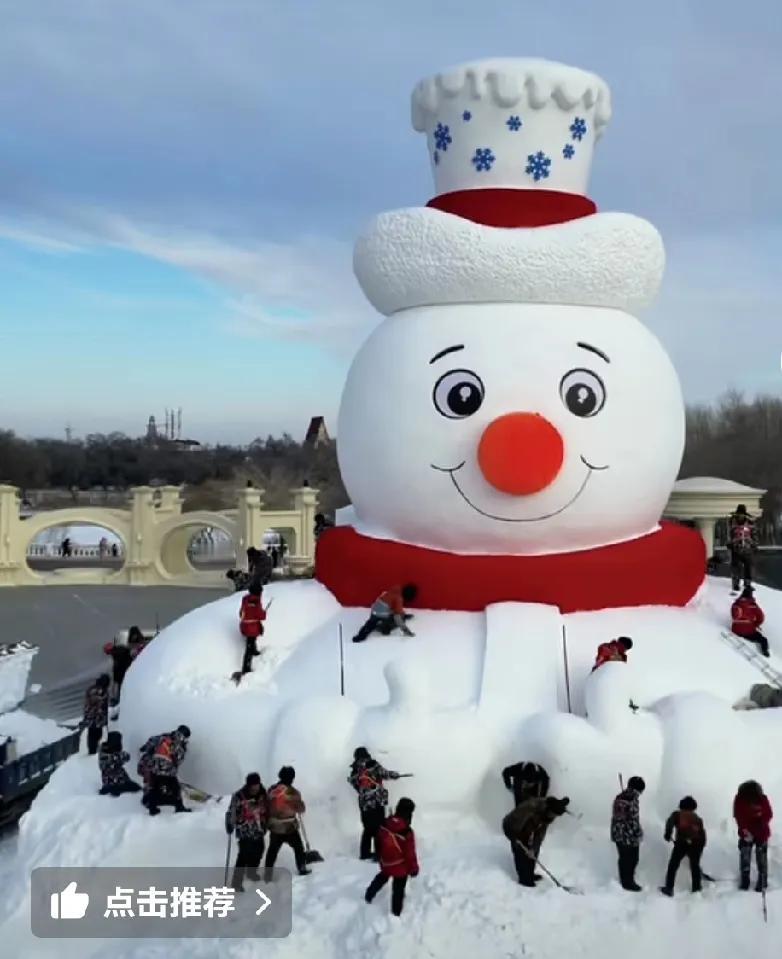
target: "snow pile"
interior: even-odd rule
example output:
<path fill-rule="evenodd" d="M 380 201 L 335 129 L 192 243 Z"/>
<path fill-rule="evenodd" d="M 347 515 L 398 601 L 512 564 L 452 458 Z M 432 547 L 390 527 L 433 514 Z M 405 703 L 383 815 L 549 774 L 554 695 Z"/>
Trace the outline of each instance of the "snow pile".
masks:
<path fill-rule="evenodd" d="M 71 732 L 50 719 L 42 719 L 22 710 L 14 710 L 0 715 L 0 743 L 6 738 L 14 739 L 16 754 L 20 756 L 33 751 L 49 743 L 56 742 Z"/>
<path fill-rule="evenodd" d="M 662 841 L 662 822 L 645 798 L 641 805 L 646 833 L 638 877 L 647 891 L 634 897 L 621 891 L 616 880 L 615 854 L 607 836 L 611 794 L 594 829 L 569 816 L 552 825 L 541 860 L 561 881 L 585 891 L 585 896 L 567 895 L 546 882 L 531 892 L 516 885 L 509 846 L 499 833 L 499 821 L 511 804 L 495 772 L 485 786 L 485 801 L 475 813 L 454 815 L 420 807 L 415 819 L 422 873 L 410 883 L 402 921 L 389 916 L 387 890 L 370 907 L 363 903 L 363 891 L 374 873 L 373 865 L 357 861 L 358 818 L 354 795 L 344 780 L 348 762 L 342 764 L 343 778 L 330 801 L 312 808 L 307 818 L 310 835 L 327 860 L 308 877 L 294 880 L 294 920 L 292 936 L 284 940 L 259 942 L 244 940 L 34 940 L 29 927 L 28 869 L 44 865 L 223 864 L 225 852 L 224 801 L 207 803 L 189 816 L 174 816 L 169 810 L 152 820 L 133 796 L 99 797 L 96 759 L 81 755 L 62 765 L 21 824 L 16 861 L 0 911 L 3 940 L 26 959 L 245 959 L 262 953 L 270 959 L 395 959 L 424 956 L 434 959 L 461 959 L 487 955 L 559 959 L 563 956 L 623 956 L 631 943 L 634 959 L 655 959 L 679 951 L 684 935 L 690 955 L 708 955 L 712 959 L 748 959 L 771 954 L 782 933 L 782 891 L 775 876 L 780 864 L 780 845 L 772 843 L 768 926 L 763 923 L 759 895 L 735 891 L 736 850 L 733 826 L 706 818 L 709 840 L 703 867 L 722 882 L 707 886 L 700 897 L 689 896 L 686 865 L 680 873 L 676 900 L 669 902 L 657 893 L 670 847 Z M 392 800 L 404 793 L 418 796 L 418 779 L 392 785 Z M 279 865 L 290 865 L 287 852 L 283 851 Z"/>
<path fill-rule="evenodd" d="M 8 710 L 13 710 L 24 700 L 26 693 L 28 676 L 32 665 L 32 661 L 37 652 L 37 648 L 24 645 L 16 644 L 12 646 L 0 646 L 0 714 Z"/>

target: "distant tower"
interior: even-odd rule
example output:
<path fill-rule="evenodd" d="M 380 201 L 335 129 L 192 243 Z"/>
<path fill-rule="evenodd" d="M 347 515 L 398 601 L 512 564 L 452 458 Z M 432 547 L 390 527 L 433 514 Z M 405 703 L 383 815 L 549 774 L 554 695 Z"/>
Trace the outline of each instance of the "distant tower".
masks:
<path fill-rule="evenodd" d="M 72 443 L 73 435 L 72 427 L 70 425 L 66 425 L 65 429 L 66 443 Z"/>
<path fill-rule="evenodd" d="M 181 440 L 182 436 L 182 408 L 180 407 L 177 413 L 177 439 Z"/>
<path fill-rule="evenodd" d="M 149 442 L 155 442 L 158 437 L 155 415 L 150 415 L 148 422 L 146 438 Z"/>
<path fill-rule="evenodd" d="M 323 416 L 316 416 L 311 419 L 305 436 L 304 445 L 311 448 L 317 448 L 322 445 L 330 443 L 330 437 Z"/>

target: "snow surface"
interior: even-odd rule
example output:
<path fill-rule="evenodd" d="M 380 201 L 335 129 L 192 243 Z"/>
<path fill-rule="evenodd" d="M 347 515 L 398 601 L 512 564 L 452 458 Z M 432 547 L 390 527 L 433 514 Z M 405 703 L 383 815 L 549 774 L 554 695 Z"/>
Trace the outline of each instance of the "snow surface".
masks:
<path fill-rule="evenodd" d="M 25 698 L 28 678 L 34 656 L 38 653 L 36 647 L 25 649 L 18 647 L 6 655 L 0 656 L 0 714 L 16 708 Z"/>
<path fill-rule="evenodd" d="M 36 866 L 66 864 L 223 863 L 223 803 L 207 803 L 191 816 L 148 818 L 135 797 L 99 798 L 96 759 L 81 754 L 62 765 L 23 820 L 11 872 L 2 936 L 26 957 L 114 957 L 118 959 L 269 956 L 282 959 L 509 956 L 611 956 L 632 946 L 634 959 L 652 959 L 688 944 L 690 954 L 718 959 L 769 955 L 782 930 L 781 845 L 772 840 L 768 925 L 763 925 L 759 896 L 735 892 L 736 849 L 730 802 L 738 782 L 750 776 L 760 779 L 775 806 L 782 809 L 782 769 L 767 760 L 782 748 L 782 713 L 776 710 L 738 711 L 732 707 L 762 675 L 719 637 L 728 624 L 729 582 L 711 579 L 693 608 L 684 610 L 653 608 L 561 616 L 552 608 L 503 603 L 480 614 L 420 612 L 412 622 L 415 638 L 373 636 L 361 646 L 349 641 L 367 611 L 342 609 L 315 581 L 273 585 L 264 592 L 272 600 L 260 668 L 237 688 L 228 676 L 239 664 L 243 644 L 236 627 L 240 596 L 229 596 L 187 615 L 162 632 L 135 662 L 125 681 L 120 726 L 131 751 L 148 735 L 187 721 L 194 733 L 181 778 L 215 792 L 229 793 L 255 768 L 268 784 L 283 761 L 295 764 L 308 807 L 308 832 L 327 862 L 294 884 L 294 932 L 288 940 L 258 944 L 248 941 L 126 942 L 31 939 L 27 877 Z M 390 785 L 392 802 L 407 793 L 418 803 L 416 821 L 423 875 L 411 883 L 402 922 L 390 918 L 386 894 L 367 908 L 361 895 L 374 870 L 355 859 L 359 826 L 354 795 L 345 782 L 352 749 L 363 742 L 390 767 L 416 776 Z M 524 758 L 542 761 L 550 771 L 554 794 L 568 794 L 580 819 L 568 817 L 552 826 L 542 860 L 563 882 L 583 887 L 586 897 L 570 897 L 546 884 L 532 892 L 519 889 L 499 823 L 510 805 L 498 773 L 507 762 Z M 662 820 L 688 791 L 696 795 L 709 832 L 705 869 L 726 881 L 691 899 L 681 872 L 679 897 L 671 903 L 658 895 L 668 849 L 662 840 Z M 619 890 L 608 832 L 610 807 L 620 776 L 643 775 L 649 785 L 641 803 L 647 832 L 639 878 L 650 891 L 634 898 Z M 635 638 L 630 664 L 610 664 L 590 674 L 596 643 L 622 632 Z M 782 594 L 758 586 L 777 669 L 782 648 Z M 344 634 L 345 696 L 340 696 L 340 625 Z"/>
<path fill-rule="evenodd" d="M 61 726 L 52 720 L 38 717 L 22 710 L 16 710 L 0 714 L 0 743 L 7 737 L 15 740 L 17 756 L 21 756 L 51 742 L 55 742 L 68 734 L 70 730 Z"/>

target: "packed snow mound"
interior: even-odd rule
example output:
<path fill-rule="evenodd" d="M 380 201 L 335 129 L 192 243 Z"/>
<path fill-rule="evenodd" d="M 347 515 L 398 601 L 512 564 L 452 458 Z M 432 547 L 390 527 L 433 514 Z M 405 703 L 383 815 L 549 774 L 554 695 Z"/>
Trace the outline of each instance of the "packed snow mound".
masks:
<path fill-rule="evenodd" d="M 591 821 L 598 821 L 619 776 L 643 775 L 649 784 L 648 799 L 662 808 L 690 790 L 710 811 L 724 809 L 737 782 L 752 775 L 774 789 L 775 769 L 767 770 L 766 757 L 781 744 L 782 715 L 775 710 L 739 713 L 733 707 L 763 675 L 720 636 L 729 626 L 729 582 L 713 579 L 689 609 L 654 607 L 561 615 L 555 607 L 508 603 L 488 607 L 484 613 L 420 611 L 412 622 L 416 637 L 373 635 L 362 645 L 350 642 L 368 611 L 342 608 L 318 582 L 277 583 L 264 590 L 265 602 L 271 602 L 256 670 L 236 686 L 229 676 L 239 667 L 244 642 L 238 631 L 239 595 L 232 595 L 188 614 L 162 632 L 137 660 L 126 678 L 119 726 L 132 753 L 151 735 L 187 722 L 193 732 L 183 779 L 212 792 L 227 792 L 251 769 L 271 777 L 284 762 L 296 766 L 302 787 L 317 801 L 327 801 L 345 775 L 344 763 L 358 744 L 395 757 L 400 767 L 416 773 L 417 796 L 421 803 L 492 816 L 496 807 L 484 783 L 506 764 L 522 757 L 542 762 L 551 772 L 554 789 L 572 795 Z M 596 646 L 622 633 L 635 639 L 629 664 L 610 664 L 592 674 Z M 782 594 L 758 587 L 758 600 L 766 610 L 772 651 L 782 653 Z M 706 756 L 718 747 L 727 754 L 719 775 L 692 750 L 695 741 Z"/>
<path fill-rule="evenodd" d="M 594 829 L 568 816 L 552 825 L 540 856 L 544 865 L 565 883 L 586 893 L 570 896 L 546 881 L 534 890 L 522 890 L 516 882 L 509 846 L 498 827 L 510 805 L 511 795 L 499 790 L 496 813 L 489 822 L 468 814 L 457 815 L 419 808 L 414 819 L 422 874 L 410 882 L 402 920 L 390 916 L 387 889 L 368 907 L 362 895 L 376 868 L 357 859 L 358 819 L 354 795 L 344 780 L 331 799 L 308 809 L 308 832 L 326 859 L 309 877 L 294 879 L 293 933 L 284 940 L 36 940 L 31 935 L 29 917 L 29 870 L 40 866 L 165 864 L 222 865 L 225 855 L 224 800 L 206 803 L 189 816 L 174 816 L 168 808 L 152 820 L 132 795 L 115 799 L 97 796 L 99 778 L 95 758 L 80 754 L 62 765 L 21 823 L 16 859 L 0 907 L 0 933 L 11 954 L 39 959 L 245 959 L 262 953 L 272 959 L 387 959 L 465 959 L 477 956 L 534 956 L 539 959 L 625 955 L 630 943 L 634 959 L 651 959 L 678 954 L 685 935 L 689 954 L 719 959 L 752 959 L 771 954 L 782 933 L 782 890 L 775 872 L 782 848 L 772 839 L 768 926 L 763 923 L 760 896 L 735 890 L 736 853 L 734 827 L 706 817 L 709 839 L 703 867 L 722 882 L 707 884 L 701 896 L 690 896 L 685 865 L 680 872 L 676 899 L 671 903 L 658 894 L 670 848 L 662 839 L 662 821 L 644 796 L 641 815 L 646 833 L 638 876 L 646 891 L 632 898 L 618 888 L 614 850 L 609 841 L 610 796 Z M 417 796 L 416 780 L 390 784 L 394 801 L 406 791 Z M 291 865 L 284 850 L 279 865 Z M 718 772 L 721 757 L 711 757 Z"/>
<path fill-rule="evenodd" d="M 23 710 L 14 710 L 10 712 L 0 714 L 0 742 L 7 738 L 14 740 L 16 755 L 20 756 L 60 739 L 69 734 L 70 730 L 49 719 L 42 719 Z"/>

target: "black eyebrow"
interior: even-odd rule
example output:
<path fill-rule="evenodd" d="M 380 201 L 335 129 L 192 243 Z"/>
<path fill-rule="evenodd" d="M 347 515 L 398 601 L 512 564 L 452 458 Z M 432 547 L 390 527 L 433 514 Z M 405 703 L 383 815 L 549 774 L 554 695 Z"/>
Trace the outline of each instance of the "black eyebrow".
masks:
<path fill-rule="evenodd" d="M 431 364 L 449 354 L 464 349 L 464 345 L 455 345 L 447 348 L 439 352 L 432 357 L 429 362 L 431 366 Z"/>
<path fill-rule="evenodd" d="M 610 363 L 609 357 L 601 350 L 587 343 L 583 342 L 577 342 L 577 346 L 581 348 L 585 349 L 601 357 L 606 363 Z"/>

